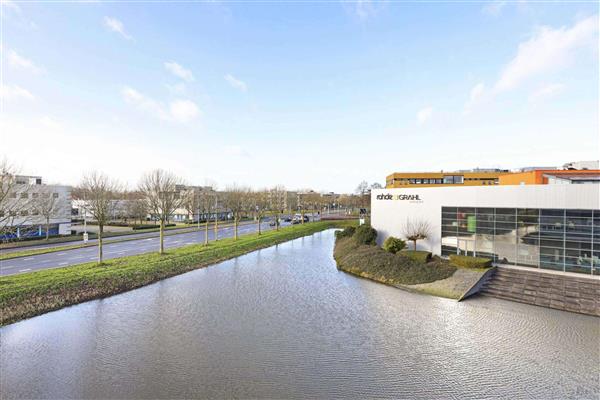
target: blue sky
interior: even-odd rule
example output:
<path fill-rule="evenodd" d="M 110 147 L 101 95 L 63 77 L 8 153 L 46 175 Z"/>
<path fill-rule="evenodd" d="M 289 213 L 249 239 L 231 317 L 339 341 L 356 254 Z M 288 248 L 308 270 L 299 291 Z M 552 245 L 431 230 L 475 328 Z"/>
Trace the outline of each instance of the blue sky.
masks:
<path fill-rule="evenodd" d="M 597 159 L 600 152 L 598 117 L 599 99 L 598 4 L 594 2 L 560 3 L 523 2 L 423 3 L 361 1 L 357 2 L 287 3 L 262 2 L 154 3 L 64 3 L 2 2 L 2 154 L 20 166 L 23 172 L 45 176 L 47 181 L 76 184 L 86 170 L 99 169 L 133 186 L 144 171 L 157 167 L 173 170 L 194 185 L 214 180 L 222 187 L 235 182 L 259 187 L 283 184 L 290 189 L 311 187 L 317 190 L 352 191 L 361 180 L 383 183 L 387 174 L 397 171 L 560 165 L 571 160 Z"/>

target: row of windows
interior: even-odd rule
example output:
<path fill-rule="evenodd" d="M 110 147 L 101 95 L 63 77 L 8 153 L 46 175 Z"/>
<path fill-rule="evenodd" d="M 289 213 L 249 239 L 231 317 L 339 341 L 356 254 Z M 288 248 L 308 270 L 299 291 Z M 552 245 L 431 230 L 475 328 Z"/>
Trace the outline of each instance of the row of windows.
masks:
<path fill-rule="evenodd" d="M 465 178 L 461 175 L 449 175 L 442 178 L 402 178 L 394 179 L 390 182 L 388 184 L 398 183 L 403 185 L 414 184 L 462 184 L 466 181 L 478 181 L 485 185 L 491 185 L 498 184 L 498 179 L 492 178 Z"/>
<path fill-rule="evenodd" d="M 442 255 L 459 254 L 475 255 L 492 258 L 496 263 L 512 264 L 572 272 L 600 274 L 600 210 L 531 209 L 501 208 L 477 208 L 442 207 Z"/>
<path fill-rule="evenodd" d="M 30 198 L 29 193 L 25 192 L 19 194 L 19 195 L 15 192 L 11 192 L 8 197 L 15 199 L 18 197 L 22 199 L 26 199 Z M 35 193 L 31 193 L 31 198 L 49 198 L 50 194 L 51 193 L 41 193 L 40 197 L 40 193 L 34 192 Z M 59 193 L 52 193 L 52 197 L 54 198 L 58 198 L 59 197 Z"/>

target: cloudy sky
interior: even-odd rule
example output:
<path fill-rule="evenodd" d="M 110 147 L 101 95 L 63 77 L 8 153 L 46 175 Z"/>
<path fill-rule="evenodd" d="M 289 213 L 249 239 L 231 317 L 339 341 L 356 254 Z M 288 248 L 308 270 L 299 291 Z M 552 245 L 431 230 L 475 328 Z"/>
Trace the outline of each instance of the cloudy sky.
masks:
<path fill-rule="evenodd" d="M 194 185 L 216 180 L 221 187 L 237 181 L 258 187 L 280 183 L 290 188 L 311 187 L 318 190 L 352 191 L 361 180 L 384 182 L 386 174 L 397 171 L 560 165 L 569 161 L 599 158 L 599 95 L 598 4 L 594 2 L 554 3 L 497 1 L 492 3 L 390 2 L 304 2 L 106 3 L 24 3 L 2 1 L 2 98 L 0 155 L 19 165 L 24 173 L 44 176 L 47 181 L 76 184 L 86 170 L 99 169 L 134 186 L 142 172 L 157 167 L 172 170 Z"/>

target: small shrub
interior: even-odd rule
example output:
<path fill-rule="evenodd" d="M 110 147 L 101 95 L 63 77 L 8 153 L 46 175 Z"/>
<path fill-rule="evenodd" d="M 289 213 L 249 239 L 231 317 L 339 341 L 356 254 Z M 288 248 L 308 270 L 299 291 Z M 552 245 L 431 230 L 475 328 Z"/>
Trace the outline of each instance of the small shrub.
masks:
<path fill-rule="evenodd" d="M 340 231 L 336 231 L 335 234 L 336 239 L 339 239 L 348 237 L 352 237 L 355 232 L 356 228 L 352 226 L 349 226 Z"/>
<path fill-rule="evenodd" d="M 371 227 L 367 225 L 362 225 L 355 229 L 354 233 L 353 238 L 357 244 L 376 245 L 377 231 Z"/>
<path fill-rule="evenodd" d="M 404 240 L 390 236 L 385 240 L 383 245 L 383 249 L 389 252 L 394 254 L 402 250 L 406 247 L 406 243 Z"/>
<path fill-rule="evenodd" d="M 461 255 L 450 255 L 449 258 L 451 264 L 459 267 L 472 268 L 485 268 L 491 266 L 492 260 L 488 258 L 467 256 Z"/>
<path fill-rule="evenodd" d="M 425 263 L 429 262 L 432 256 L 431 252 L 425 251 L 405 250 L 407 251 L 402 251 L 402 253 L 401 254 L 413 260 L 414 261 L 421 263 Z"/>

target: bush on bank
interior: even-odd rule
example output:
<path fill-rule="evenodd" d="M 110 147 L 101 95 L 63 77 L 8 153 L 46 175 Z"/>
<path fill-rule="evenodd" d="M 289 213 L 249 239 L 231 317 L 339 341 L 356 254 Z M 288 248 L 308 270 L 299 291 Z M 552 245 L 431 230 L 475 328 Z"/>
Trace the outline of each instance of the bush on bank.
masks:
<path fill-rule="evenodd" d="M 347 237 L 352 237 L 354 233 L 356 228 L 353 226 L 348 226 L 342 230 L 336 231 L 335 234 L 336 239 Z"/>
<path fill-rule="evenodd" d="M 389 236 L 384 242 L 382 248 L 387 251 L 394 254 L 402 250 L 406 247 L 406 242 L 403 240 L 395 237 Z"/>
<path fill-rule="evenodd" d="M 486 268 L 491 266 L 492 260 L 488 258 L 479 257 L 475 257 L 460 255 L 450 255 L 449 258 L 451 264 L 459 267 L 470 268 Z"/>
<path fill-rule="evenodd" d="M 352 236 L 355 242 L 360 245 L 376 245 L 377 231 L 368 225 L 364 224 L 359 226 L 355 231 Z"/>
<path fill-rule="evenodd" d="M 66 267 L 8 276 L 0 277 L 0 326 L 60 308 L 90 300 L 105 297 L 133 289 L 176 275 L 245 254 L 249 252 L 308 235 L 327 229 L 348 226 L 354 221 L 323 221 L 283 228 L 278 231 L 272 230 L 264 232 L 260 236 L 252 234 L 242 236 L 236 241 L 231 238 L 223 239 L 208 246 L 200 245 L 193 245 L 171 250 L 162 256 L 157 253 L 150 253 L 108 260 L 100 266 L 93 262 Z"/>

